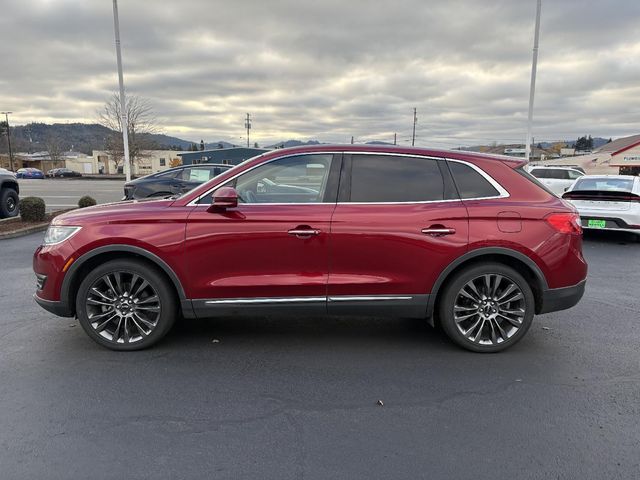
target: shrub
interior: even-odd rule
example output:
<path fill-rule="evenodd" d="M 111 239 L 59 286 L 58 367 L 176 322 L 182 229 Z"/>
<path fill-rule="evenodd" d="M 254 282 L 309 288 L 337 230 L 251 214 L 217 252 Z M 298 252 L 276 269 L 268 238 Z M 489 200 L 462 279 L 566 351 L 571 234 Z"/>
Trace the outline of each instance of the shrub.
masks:
<path fill-rule="evenodd" d="M 78 202 L 78 204 L 79 208 L 83 208 L 93 206 L 97 204 L 96 200 L 90 196 L 82 196 Z"/>
<path fill-rule="evenodd" d="M 20 200 L 19 206 L 19 210 L 22 220 L 30 222 L 41 222 L 45 221 L 45 203 L 43 199 L 38 197 L 27 197 Z"/>

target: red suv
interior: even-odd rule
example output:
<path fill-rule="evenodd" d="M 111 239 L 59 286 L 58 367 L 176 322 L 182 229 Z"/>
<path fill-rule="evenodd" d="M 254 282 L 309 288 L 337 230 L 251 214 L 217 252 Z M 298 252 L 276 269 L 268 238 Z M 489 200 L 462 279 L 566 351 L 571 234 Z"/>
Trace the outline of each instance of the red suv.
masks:
<path fill-rule="evenodd" d="M 355 146 L 318 146 L 273 151 L 249 160 L 181 196 L 162 200 L 125 202 L 77 210 L 55 217 L 33 261 L 38 284 L 35 299 L 46 310 L 61 316 L 76 316 L 89 336 L 102 345 L 115 350 L 133 350 L 148 347 L 164 337 L 177 317 L 200 318 L 241 314 L 318 314 L 410 317 L 439 322 L 452 341 L 474 352 L 499 352 L 522 339 L 536 315 L 574 306 L 583 296 L 587 266 L 581 252 L 582 239 L 579 218 L 574 207 L 554 195 L 523 170 L 523 160 L 464 152 L 391 147 Z"/>

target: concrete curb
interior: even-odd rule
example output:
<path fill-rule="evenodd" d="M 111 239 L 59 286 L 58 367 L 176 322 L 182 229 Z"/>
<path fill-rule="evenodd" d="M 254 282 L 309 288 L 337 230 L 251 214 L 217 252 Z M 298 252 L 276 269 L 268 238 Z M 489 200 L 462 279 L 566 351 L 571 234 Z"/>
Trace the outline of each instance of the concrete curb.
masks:
<path fill-rule="evenodd" d="M 45 223 L 41 223 L 14 231 L 15 232 L 0 233 L 0 241 L 3 240 L 16 238 L 28 235 L 34 233 L 44 231 L 48 228 L 49 222 Z"/>

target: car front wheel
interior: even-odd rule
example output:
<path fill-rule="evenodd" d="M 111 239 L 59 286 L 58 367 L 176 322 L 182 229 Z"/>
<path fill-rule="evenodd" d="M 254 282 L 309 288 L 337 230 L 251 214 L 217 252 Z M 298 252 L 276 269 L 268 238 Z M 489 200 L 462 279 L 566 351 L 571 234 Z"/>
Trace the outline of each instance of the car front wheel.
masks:
<path fill-rule="evenodd" d="M 13 217 L 17 216 L 19 211 L 18 207 L 19 201 L 19 197 L 15 190 L 9 188 L 5 188 L 0 191 L 0 218 Z"/>
<path fill-rule="evenodd" d="M 83 280 L 80 286 L 76 300 L 76 312 L 81 325 L 87 334 L 99 344 L 113 350 L 139 350 L 152 346 L 165 336 L 173 324 L 177 315 L 177 301 L 174 291 L 162 272 L 142 262 L 127 259 L 109 261 L 92 270 Z"/>
<path fill-rule="evenodd" d="M 439 316 L 442 327 L 449 337 L 460 346 L 475 352 L 496 352 L 501 351 L 515 344 L 525 335 L 533 320 L 535 305 L 533 293 L 527 281 L 513 268 L 496 263 L 474 265 L 461 271 L 447 284 L 439 305 Z"/>

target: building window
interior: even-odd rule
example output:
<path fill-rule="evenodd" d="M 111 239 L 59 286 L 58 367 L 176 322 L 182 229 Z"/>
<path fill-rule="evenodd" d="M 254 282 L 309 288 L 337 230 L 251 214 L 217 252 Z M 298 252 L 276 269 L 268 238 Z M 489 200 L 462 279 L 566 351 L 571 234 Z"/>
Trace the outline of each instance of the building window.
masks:
<path fill-rule="evenodd" d="M 161 167 L 167 166 L 166 165 L 166 159 L 164 158 L 160 158 L 159 161 Z"/>

